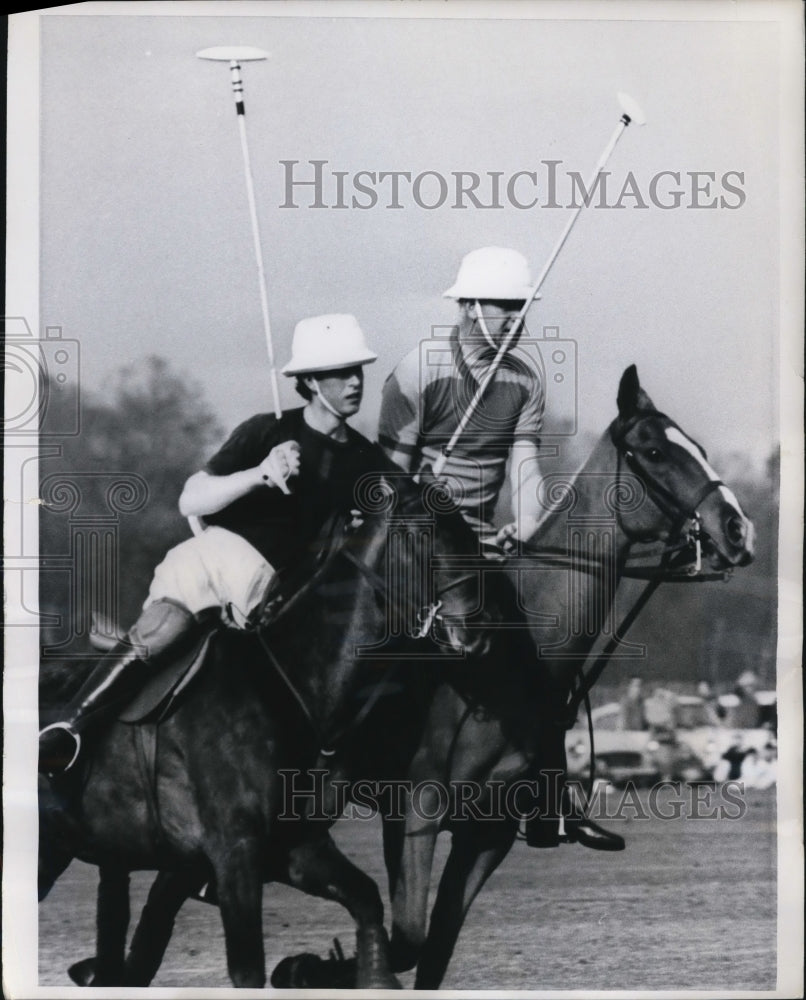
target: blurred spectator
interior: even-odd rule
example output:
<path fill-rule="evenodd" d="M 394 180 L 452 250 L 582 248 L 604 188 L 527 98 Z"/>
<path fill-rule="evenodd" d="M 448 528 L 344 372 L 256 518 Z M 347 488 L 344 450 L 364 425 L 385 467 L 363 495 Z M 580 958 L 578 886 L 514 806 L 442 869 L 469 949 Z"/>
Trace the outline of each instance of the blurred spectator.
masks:
<path fill-rule="evenodd" d="M 726 713 L 725 709 L 719 703 L 718 697 L 712 690 L 708 682 L 703 680 L 698 683 L 697 690 L 697 694 L 702 700 L 707 719 L 708 725 L 721 725 L 722 721 L 725 717 Z"/>
<path fill-rule="evenodd" d="M 733 728 L 750 729 L 760 727 L 761 712 L 755 693 L 758 687 L 758 677 L 751 671 L 744 671 L 736 681 L 734 692 L 739 702 L 731 707 L 731 724 Z"/>
<path fill-rule="evenodd" d="M 627 688 L 620 700 L 620 712 L 619 727 L 624 730 L 642 730 L 646 728 L 646 723 L 644 711 L 644 700 L 642 680 L 639 676 L 633 676 L 630 680 Z"/>
<path fill-rule="evenodd" d="M 742 776 L 742 766 L 744 761 L 750 750 L 745 746 L 743 734 L 739 732 L 734 735 L 734 741 L 722 756 L 723 760 L 728 762 L 728 767 L 727 774 L 718 780 L 740 780 Z"/>
<path fill-rule="evenodd" d="M 748 751 L 741 765 L 741 779 L 748 788 L 765 789 L 772 787 L 776 783 L 777 759 L 777 750 L 774 744 L 768 742 L 760 753 L 754 747 Z"/>
<path fill-rule="evenodd" d="M 650 696 L 644 700 L 644 715 L 645 723 L 653 733 L 674 732 L 676 728 L 675 710 L 677 701 L 675 694 L 670 690 L 660 687 L 656 687 Z"/>

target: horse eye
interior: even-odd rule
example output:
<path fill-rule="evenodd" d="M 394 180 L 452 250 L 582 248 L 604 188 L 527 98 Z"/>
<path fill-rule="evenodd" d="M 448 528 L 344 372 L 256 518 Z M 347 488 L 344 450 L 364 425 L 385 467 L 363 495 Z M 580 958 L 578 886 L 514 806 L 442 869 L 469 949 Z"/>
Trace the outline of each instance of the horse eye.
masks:
<path fill-rule="evenodd" d="M 646 458 L 651 462 L 656 463 L 662 461 L 664 456 L 661 450 L 657 448 L 650 448 L 646 453 Z"/>

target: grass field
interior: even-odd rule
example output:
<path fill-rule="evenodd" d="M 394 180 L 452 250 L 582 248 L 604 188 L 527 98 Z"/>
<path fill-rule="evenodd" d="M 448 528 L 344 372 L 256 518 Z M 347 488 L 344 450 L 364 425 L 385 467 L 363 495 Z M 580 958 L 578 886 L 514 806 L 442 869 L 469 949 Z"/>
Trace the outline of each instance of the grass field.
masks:
<path fill-rule="evenodd" d="M 740 819 L 623 819 L 607 823 L 627 838 L 627 851 L 607 855 L 575 846 L 537 852 L 519 841 L 473 905 L 443 985 L 450 989 L 677 990 L 762 990 L 776 987 L 776 891 L 775 792 L 747 792 L 745 813 Z M 67 966 L 93 952 L 96 870 L 75 861 L 40 906 L 40 985 L 68 986 Z M 264 926 L 268 972 L 283 956 L 307 950 L 325 955 L 333 935 L 339 936 L 347 952 L 352 950 L 353 933 L 350 918 L 337 905 L 306 897 L 284 886 L 267 886 L 264 893 Z M 196 901 L 187 904 L 178 919 L 175 934 L 154 987 L 229 987 L 219 910 Z M 378 822 L 339 821 L 334 831 L 341 848 L 386 890 Z M 153 876 L 137 872 L 132 878 L 132 913 L 137 916 Z M 450 843 L 443 835 L 437 853 L 440 866 Z M 412 974 L 401 976 L 404 987 L 413 985 Z"/>

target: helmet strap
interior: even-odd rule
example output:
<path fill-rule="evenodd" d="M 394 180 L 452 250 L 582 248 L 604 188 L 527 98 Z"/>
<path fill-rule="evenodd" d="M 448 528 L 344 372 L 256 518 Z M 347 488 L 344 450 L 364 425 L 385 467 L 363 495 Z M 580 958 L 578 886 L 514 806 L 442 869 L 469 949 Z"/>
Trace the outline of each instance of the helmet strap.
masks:
<path fill-rule="evenodd" d="M 475 300 L 474 305 L 475 318 L 478 322 L 483 335 L 486 341 L 492 350 L 496 351 L 498 350 L 498 346 L 493 339 L 488 329 L 482 313 L 479 300 Z"/>
<path fill-rule="evenodd" d="M 341 421 L 345 418 L 334 408 L 324 396 L 320 388 L 318 379 L 314 378 L 314 386 L 316 395 L 323 406 L 327 410 Z"/>

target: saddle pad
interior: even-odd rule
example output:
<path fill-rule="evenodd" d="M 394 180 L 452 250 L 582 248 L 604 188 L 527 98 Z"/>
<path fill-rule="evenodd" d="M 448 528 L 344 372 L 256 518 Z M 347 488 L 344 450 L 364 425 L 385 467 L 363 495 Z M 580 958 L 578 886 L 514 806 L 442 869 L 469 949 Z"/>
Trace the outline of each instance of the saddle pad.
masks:
<path fill-rule="evenodd" d="M 182 692 L 199 671 L 206 656 L 212 638 L 217 629 L 210 629 L 187 652 L 158 671 L 156 675 L 148 681 L 132 701 L 127 704 L 118 717 L 120 721 L 131 724 L 140 723 L 165 715 Z"/>

